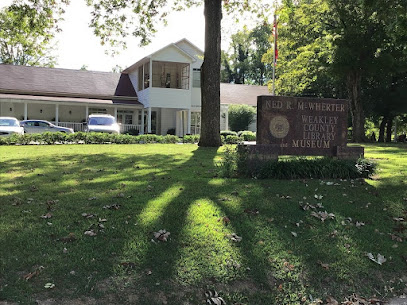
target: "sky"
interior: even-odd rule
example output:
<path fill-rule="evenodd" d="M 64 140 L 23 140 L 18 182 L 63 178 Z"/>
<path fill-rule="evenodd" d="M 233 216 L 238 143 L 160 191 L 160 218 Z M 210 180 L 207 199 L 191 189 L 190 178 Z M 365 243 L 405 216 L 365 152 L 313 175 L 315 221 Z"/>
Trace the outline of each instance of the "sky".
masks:
<path fill-rule="evenodd" d="M 75 69 L 80 69 L 84 64 L 88 70 L 105 71 L 111 71 L 114 66 L 118 65 L 123 68 L 128 67 L 142 58 L 160 49 L 169 44 L 180 40 L 186 38 L 198 47 L 204 49 L 204 19 L 202 7 L 189 9 L 183 12 L 174 12 L 168 17 L 168 27 L 161 26 L 152 41 L 152 43 L 145 47 L 138 46 L 139 39 L 135 37 L 130 37 L 127 41 L 128 45 L 126 50 L 122 51 L 114 57 L 105 54 L 106 48 L 101 46 L 98 38 L 95 37 L 88 25 L 91 18 L 90 13 L 90 9 L 84 4 L 85 0 L 72 0 L 70 5 L 66 11 L 65 21 L 61 23 L 62 32 L 58 36 L 58 63 L 57 67 Z"/>
<path fill-rule="evenodd" d="M 145 47 L 138 46 L 139 39 L 135 37 L 130 36 L 127 42 L 127 49 L 122 51 L 113 57 L 105 53 L 106 47 L 101 46 L 98 38 L 94 36 L 92 30 L 88 25 L 91 19 L 91 9 L 85 5 L 85 0 L 71 0 L 71 4 L 67 7 L 64 19 L 60 24 L 62 32 L 57 34 L 54 54 L 57 59 L 57 63 L 56 67 L 60 68 L 75 69 L 79 69 L 85 65 L 87 70 L 98 71 L 110 71 L 117 65 L 123 68 L 129 67 L 140 59 L 170 44 L 185 38 L 201 49 L 204 50 L 204 35 L 205 25 L 203 11 L 203 6 L 186 9 L 184 12 L 172 12 L 168 17 L 168 24 L 166 27 L 162 25 L 158 26 L 158 31 L 152 39 L 152 43 Z M 230 43 L 229 36 L 244 27 L 242 24 L 237 24 L 225 15 L 222 21 L 222 49 L 227 50 Z M 0 0 L 0 9 L 11 4 L 12 0 Z M 240 18 L 248 23 L 248 18 Z"/>

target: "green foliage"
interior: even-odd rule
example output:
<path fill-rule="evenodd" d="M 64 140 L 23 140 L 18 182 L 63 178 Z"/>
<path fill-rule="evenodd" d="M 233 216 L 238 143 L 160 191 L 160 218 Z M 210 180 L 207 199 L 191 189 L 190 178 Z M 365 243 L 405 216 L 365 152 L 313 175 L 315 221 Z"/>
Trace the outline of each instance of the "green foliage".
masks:
<path fill-rule="evenodd" d="M 236 136 L 238 135 L 237 132 L 228 130 L 224 130 L 226 131 L 221 131 L 220 134 L 224 139 L 225 137 L 230 135 L 232 136 Z"/>
<path fill-rule="evenodd" d="M 256 141 L 256 133 L 251 131 L 247 131 L 248 130 L 244 131 L 239 131 L 237 135 L 240 137 L 242 137 L 244 141 Z"/>
<path fill-rule="evenodd" d="M 67 134 L 59 132 L 47 132 L 40 134 L 34 134 L 14 135 L 7 137 L 0 138 L 0 145 L 13 145 L 17 144 L 21 145 L 25 145 L 33 143 L 46 144 L 50 145 L 55 144 L 74 143 L 79 144 L 83 143 L 88 144 L 139 144 L 156 143 L 169 144 L 180 143 L 181 139 L 177 136 L 169 135 L 164 136 L 158 135 L 142 135 L 134 136 L 126 134 L 118 134 L 98 133 L 94 132 L 88 133 L 82 132 L 78 132 L 71 134 Z M 191 140 L 196 141 L 197 136 L 191 136 Z"/>
<path fill-rule="evenodd" d="M 55 63 L 55 58 L 51 55 L 52 41 L 58 28 L 57 26 L 63 5 L 67 2 L 66 0 L 56 1 L 43 0 L 39 1 L 30 0 L 25 3 L 20 2 L 16 2 L 0 11 L 0 63 L 20 65 L 37 66 L 45 66 L 52 67 Z"/>
<path fill-rule="evenodd" d="M 222 177 L 229 178 L 235 176 L 236 172 L 236 161 L 237 155 L 235 146 L 227 145 L 224 148 L 223 154 L 222 156 L 222 160 L 217 163 L 217 167 L 219 168 L 219 176 Z M 235 144 L 233 143 L 226 143 L 229 144 Z M 232 136 L 226 136 L 229 137 L 234 137 Z"/>
<path fill-rule="evenodd" d="M 229 123 L 231 130 L 236 131 L 240 131 L 247 130 L 249 126 L 255 119 L 256 114 L 256 110 L 255 108 L 248 105 L 230 105 L 228 111 L 229 119 Z"/>
<path fill-rule="evenodd" d="M 356 161 L 352 160 L 340 160 L 332 158 L 314 158 L 296 157 L 284 159 L 264 161 L 256 158 L 248 161 L 247 155 L 243 153 L 239 153 L 237 164 L 237 169 L 238 173 L 246 176 L 255 177 L 259 179 L 344 179 L 367 178 L 371 176 L 375 173 L 375 164 L 365 159 L 360 159 Z"/>
<path fill-rule="evenodd" d="M 224 142 L 224 143 L 229 144 L 241 144 L 243 142 L 243 138 L 238 136 L 230 135 L 229 135 L 225 137 Z"/>
<path fill-rule="evenodd" d="M 200 142 L 199 141 L 200 136 L 198 135 L 185 135 L 182 140 L 183 143 L 188 143 L 192 144 Z"/>
<path fill-rule="evenodd" d="M 379 116 L 394 115 L 405 112 L 405 101 L 406 87 L 407 55 L 404 48 L 406 37 L 402 38 L 407 26 L 404 2 L 400 0 L 393 1 L 391 5 L 385 0 L 340 0 L 320 0 L 304 1 L 284 0 L 279 14 L 278 33 L 279 58 L 276 68 L 276 94 L 283 95 L 346 98 L 350 99 L 350 110 L 352 117 L 353 141 L 364 141 L 364 115 L 374 113 Z M 271 48 L 264 57 L 265 62 L 271 63 L 274 50 Z"/>
<path fill-rule="evenodd" d="M 231 41 L 228 54 L 222 50 L 222 65 L 224 68 L 221 72 L 221 82 L 240 84 L 246 84 L 265 85 L 270 77 L 270 65 L 262 60 L 263 56 L 271 46 L 269 38 L 271 34 L 271 26 L 267 23 L 262 23 L 249 31 L 246 27 L 231 36 Z"/>

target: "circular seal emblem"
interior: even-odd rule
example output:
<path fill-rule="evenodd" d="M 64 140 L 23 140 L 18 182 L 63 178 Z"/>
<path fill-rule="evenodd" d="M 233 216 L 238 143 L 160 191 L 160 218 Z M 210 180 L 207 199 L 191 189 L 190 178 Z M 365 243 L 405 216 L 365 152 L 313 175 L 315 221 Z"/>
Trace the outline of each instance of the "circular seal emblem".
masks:
<path fill-rule="evenodd" d="M 272 136 L 276 138 L 282 138 L 286 137 L 289 131 L 289 123 L 286 117 L 284 116 L 279 115 L 274 117 L 273 117 L 270 122 L 269 126 Z"/>

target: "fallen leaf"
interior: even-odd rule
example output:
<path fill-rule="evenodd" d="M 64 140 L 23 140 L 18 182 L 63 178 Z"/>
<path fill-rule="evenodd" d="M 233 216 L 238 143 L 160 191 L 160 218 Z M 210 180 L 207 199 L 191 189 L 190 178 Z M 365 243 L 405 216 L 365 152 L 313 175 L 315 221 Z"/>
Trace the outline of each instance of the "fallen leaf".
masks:
<path fill-rule="evenodd" d="M 113 204 L 111 205 L 107 205 L 103 206 L 103 209 L 118 210 L 121 206 L 117 204 Z"/>
<path fill-rule="evenodd" d="M 92 218 L 98 216 L 96 214 L 84 213 L 81 214 L 81 215 L 86 218 Z"/>
<path fill-rule="evenodd" d="M 227 235 L 230 239 L 231 240 L 235 242 L 240 242 L 242 239 L 243 238 L 239 236 L 235 233 L 231 233 L 233 234 L 229 234 Z"/>
<path fill-rule="evenodd" d="M 291 232 L 291 234 L 295 237 L 297 237 L 299 235 L 295 232 Z"/>
<path fill-rule="evenodd" d="M 374 262 L 380 265 L 381 265 L 385 262 L 387 261 L 385 257 L 379 253 L 378 252 L 377 259 L 376 259 L 372 253 L 367 253 L 367 257 Z"/>
<path fill-rule="evenodd" d="M 171 233 L 167 231 L 164 229 L 162 230 L 157 231 L 159 232 L 155 232 L 153 233 L 155 238 L 160 241 L 166 242 L 168 240 L 169 236 Z"/>
<path fill-rule="evenodd" d="M 44 288 L 49 289 L 53 289 L 55 286 L 55 284 L 51 283 L 46 283 L 44 286 Z"/>
<path fill-rule="evenodd" d="M 226 305 L 226 303 L 218 294 L 215 290 L 209 290 L 205 292 L 206 302 L 206 303 L 210 304 L 219 305 Z"/>
<path fill-rule="evenodd" d="M 259 214 L 259 210 L 257 209 L 246 209 L 245 208 L 244 213 L 253 215 L 257 215 Z"/>
<path fill-rule="evenodd" d="M 326 300 L 326 305 L 337 305 L 339 304 L 337 300 L 335 300 L 332 296 L 328 296 Z"/>
<path fill-rule="evenodd" d="M 95 200 L 98 198 L 96 197 L 89 197 L 88 200 L 90 201 Z"/>
<path fill-rule="evenodd" d="M 88 230 L 84 232 L 84 235 L 87 235 L 93 237 L 97 235 L 97 233 L 92 230 Z"/>
<path fill-rule="evenodd" d="M 36 276 L 40 274 L 39 273 L 45 268 L 43 266 L 39 266 L 36 270 L 27 274 L 23 276 L 23 279 L 27 281 Z"/>
<path fill-rule="evenodd" d="M 47 213 L 47 214 L 40 216 L 40 218 L 45 219 L 47 219 L 52 218 L 52 214 L 51 213 Z"/>
<path fill-rule="evenodd" d="M 71 232 L 72 233 L 70 233 L 65 237 L 60 238 L 59 240 L 63 242 L 71 242 L 76 240 L 76 238 L 75 234 Z"/>
<path fill-rule="evenodd" d="M 226 225 L 228 225 L 230 223 L 230 219 L 226 216 L 225 215 L 222 219 L 223 223 Z"/>
<path fill-rule="evenodd" d="M 325 263 L 323 263 L 320 261 L 318 261 L 318 263 L 323 269 L 328 270 L 329 270 L 330 267 L 329 264 Z"/>

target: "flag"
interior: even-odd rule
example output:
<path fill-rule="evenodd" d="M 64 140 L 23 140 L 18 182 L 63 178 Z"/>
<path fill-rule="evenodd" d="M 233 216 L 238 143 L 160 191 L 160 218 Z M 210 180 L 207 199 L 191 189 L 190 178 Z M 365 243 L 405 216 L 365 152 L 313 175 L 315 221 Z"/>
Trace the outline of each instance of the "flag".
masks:
<path fill-rule="evenodd" d="M 278 64 L 277 63 L 278 55 L 278 50 L 277 39 L 278 35 L 277 22 L 277 18 L 275 14 L 274 17 L 273 31 L 274 39 L 274 65 Z"/>

